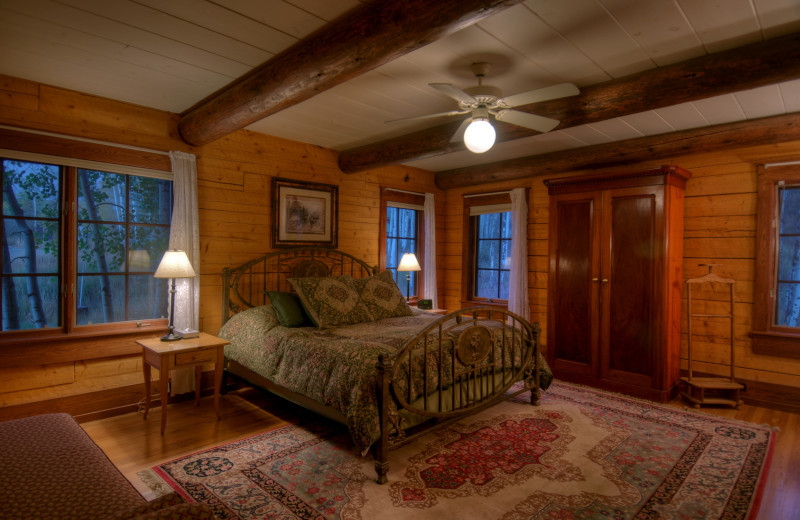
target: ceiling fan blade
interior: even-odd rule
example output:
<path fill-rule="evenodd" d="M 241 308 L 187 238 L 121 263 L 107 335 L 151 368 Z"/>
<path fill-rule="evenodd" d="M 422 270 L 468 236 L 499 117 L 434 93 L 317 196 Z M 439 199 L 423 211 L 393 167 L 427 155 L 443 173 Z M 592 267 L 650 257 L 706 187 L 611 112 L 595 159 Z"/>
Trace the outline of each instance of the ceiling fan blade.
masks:
<path fill-rule="evenodd" d="M 454 143 L 462 141 L 466 129 L 472 121 L 471 117 L 464 120 L 450 139 L 450 143 Z"/>
<path fill-rule="evenodd" d="M 576 95 L 580 93 L 579 89 L 572 83 L 563 83 L 555 85 L 509 96 L 497 100 L 498 106 L 513 107 L 554 99 Z"/>
<path fill-rule="evenodd" d="M 385 123 L 391 123 L 405 121 L 409 121 L 426 119 L 442 117 L 449 117 L 457 115 L 461 115 L 466 114 L 470 112 L 469 110 L 455 110 L 453 111 L 445 112 L 416 116 L 411 117 L 385 121 Z"/>
<path fill-rule="evenodd" d="M 543 133 L 553 130 L 561 122 L 558 120 L 544 117 L 515 110 L 504 109 L 497 111 L 492 111 L 497 120 L 538 131 Z"/>
<path fill-rule="evenodd" d="M 429 83 L 429 86 L 452 98 L 460 103 L 468 105 L 478 104 L 477 100 L 472 96 L 451 84 L 447 83 Z"/>

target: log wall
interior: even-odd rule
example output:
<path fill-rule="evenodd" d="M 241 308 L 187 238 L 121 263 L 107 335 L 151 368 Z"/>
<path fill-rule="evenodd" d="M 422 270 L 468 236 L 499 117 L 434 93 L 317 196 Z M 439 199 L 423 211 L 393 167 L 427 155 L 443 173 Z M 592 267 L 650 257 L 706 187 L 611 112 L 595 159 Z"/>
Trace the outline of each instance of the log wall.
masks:
<path fill-rule="evenodd" d="M 545 342 L 547 314 L 548 195 L 541 177 L 442 191 L 435 189 L 432 173 L 399 165 L 346 176 L 337 167 L 337 152 L 242 130 L 204 147 L 191 148 L 177 138 L 177 115 L 116 102 L 0 75 L 0 125 L 44 131 L 160 150 L 181 150 L 197 155 L 201 252 L 199 267 L 201 283 L 201 330 L 215 334 L 220 324 L 221 269 L 268 252 L 271 226 L 270 181 L 275 176 L 340 185 L 339 248 L 374 263 L 378 263 L 379 187 L 384 186 L 436 194 L 440 307 L 457 309 L 462 296 L 463 194 L 529 186 L 528 258 L 531 319 L 541 324 Z M 684 277 L 689 278 L 705 273 L 698 263 L 722 263 L 717 274 L 737 279 L 735 342 L 738 377 L 748 382 L 747 398 L 750 402 L 800 408 L 800 359 L 754 354 L 749 334 L 752 320 L 755 253 L 756 164 L 800 159 L 800 142 L 742 149 L 734 153 L 709 153 L 635 165 L 638 170 L 670 162 L 693 172 L 686 189 Z M 80 349 L 39 345 L 10 349 L 0 341 L 0 419 L 49 411 L 66 411 L 87 416 L 135 408 L 144 391 L 138 349 L 130 337 L 88 339 L 79 348 L 96 353 L 98 348 L 113 350 L 113 356 L 81 356 Z M 693 325 L 695 354 L 702 372 L 721 373 L 729 339 L 727 324 L 712 320 Z M 698 293 L 698 308 L 715 309 L 726 299 L 725 294 Z M 591 173 L 578 170 L 567 175 Z"/>
<path fill-rule="evenodd" d="M 195 267 L 201 279 L 200 330 L 216 334 L 221 322 L 221 273 L 224 266 L 235 266 L 270 251 L 271 207 L 271 178 L 275 176 L 339 185 L 339 249 L 378 265 L 380 186 L 423 192 L 434 192 L 441 210 L 437 218 L 439 239 L 444 237 L 444 195 L 434 186 L 433 173 L 400 165 L 347 176 L 338 169 L 336 151 L 241 130 L 203 147 L 191 148 L 177 138 L 177 115 L 122 103 L 0 75 L 0 124 L 164 151 L 179 150 L 197 155 L 200 241 L 200 262 Z M 140 350 L 132 338 L 94 338 L 69 346 L 27 345 L 5 349 L 0 336 L 0 419 L 49 411 L 68 411 L 75 414 L 94 414 L 104 409 L 132 409 L 143 395 Z M 95 349 L 113 345 L 116 356 L 97 358 Z M 94 350 L 90 360 L 80 352 Z"/>
<path fill-rule="evenodd" d="M 752 325 L 755 264 L 756 210 L 756 164 L 800 160 L 800 142 L 782 144 L 741 149 L 734 153 L 714 153 L 676 157 L 666 160 L 629 166 L 624 169 L 645 169 L 667 164 L 675 164 L 693 173 L 685 191 L 684 279 L 701 276 L 708 271 L 701 263 L 723 264 L 713 272 L 736 280 L 735 322 L 736 376 L 747 383 L 746 401 L 800 411 L 800 352 L 792 358 L 754 353 L 749 335 Z M 447 238 L 442 262 L 445 268 L 445 306 L 455 309 L 460 303 L 462 286 L 463 195 L 467 193 L 490 192 L 518 187 L 530 187 L 528 234 L 529 295 L 532 321 L 538 321 L 542 329 L 542 342 L 546 349 L 549 198 L 541 176 L 528 179 L 446 190 L 446 214 Z M 730 327 L 726 319 L 693 320 L 693 345 L 694 369 L 707 374 L 724 375 L 729 357 Z M 728 291 L 694 290 L 694 312 L 727 313 Z M 687 368 L 686 304 L 684 291 L 682 330 L 682 369 Z M 600 172 L 584 170 L 564 174 L 570 176 Z"/>

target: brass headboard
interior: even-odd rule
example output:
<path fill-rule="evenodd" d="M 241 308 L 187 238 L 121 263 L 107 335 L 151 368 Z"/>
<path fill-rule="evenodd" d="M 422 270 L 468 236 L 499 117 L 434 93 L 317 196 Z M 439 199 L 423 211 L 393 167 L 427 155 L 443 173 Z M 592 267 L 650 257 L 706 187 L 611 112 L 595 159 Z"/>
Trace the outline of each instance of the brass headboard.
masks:
<path fill-rule="evenodd" d="M 377 273 L 377 268 L 347 253 L 333 249 L 303 247 L 276 251 L 250 261 L 238 267 L 223 269 L 222 324 L 226 322 L 230 316 L 248 308 L 266 304 L 269 300 L 267 296 L 267 291 L 293 291 L 287 279 L 291 278 L 310 277 L 321 277 L 347 275 L 357 278 L 372 276 Z"/>

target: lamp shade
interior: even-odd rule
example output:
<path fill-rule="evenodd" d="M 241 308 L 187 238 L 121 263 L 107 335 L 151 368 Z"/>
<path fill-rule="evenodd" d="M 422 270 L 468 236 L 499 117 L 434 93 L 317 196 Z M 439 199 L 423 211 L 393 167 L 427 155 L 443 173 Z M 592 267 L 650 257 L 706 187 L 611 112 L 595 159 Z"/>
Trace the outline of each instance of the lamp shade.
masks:
<path fill-rule="evenodd" d="M 492 148 L 496 138 L 496 134 L 495 130 L 488 119 L 480 118 L 474 118 L 465 131 L 463 139 L 466 147 L 474 153 L 483 153 Z"/>
<path fill-rule="evenodd" d="M 399 264 L 396 270 L 400 272 L 415 271 L 420 271 L 421 268 L 415 256 L 415 254 L 411 253 L 407 253 L 402 256 Z"/>
<path fill-rule="evenodd" d="M 154 275 L 155 278 L 189 278 L 197 276 L 185 252 L 181 250 L 168 250 L 165 253 Z"/>

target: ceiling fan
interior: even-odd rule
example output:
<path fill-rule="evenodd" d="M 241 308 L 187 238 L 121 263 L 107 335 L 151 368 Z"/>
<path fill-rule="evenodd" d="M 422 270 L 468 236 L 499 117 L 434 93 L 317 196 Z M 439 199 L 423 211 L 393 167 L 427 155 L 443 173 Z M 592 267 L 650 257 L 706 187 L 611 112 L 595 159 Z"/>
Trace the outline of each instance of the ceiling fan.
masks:
<path fill-rule="evenodd" d="M 562 83 L 509 96 L 503 98 L 501 89 L 493 86 L 483 85 L 482 81 L 491 69 L 491 64 L 483 61 L 471 64 L 471 69 L 478 80 L 478 85 L 463 90 L 448 83 L 429 83 L 430 86 L 457 101 L 460 109 L 451 111 L 399 119 L 387 122 L 403 121 L 470 114 L 462 123 L 449 142 L 456 142 L 462 139 L 469 150 L 475 153 L 482 153 L 492 148 L 496 136 L 495 131 L 490 122 L 490 115 L 500 121 L 524 127 L 544 133 L 552 130 L 559 124 L 558 120 L 511 109 L 514 107 L 579 94 L 579 89 L 571 83 Z"/>

